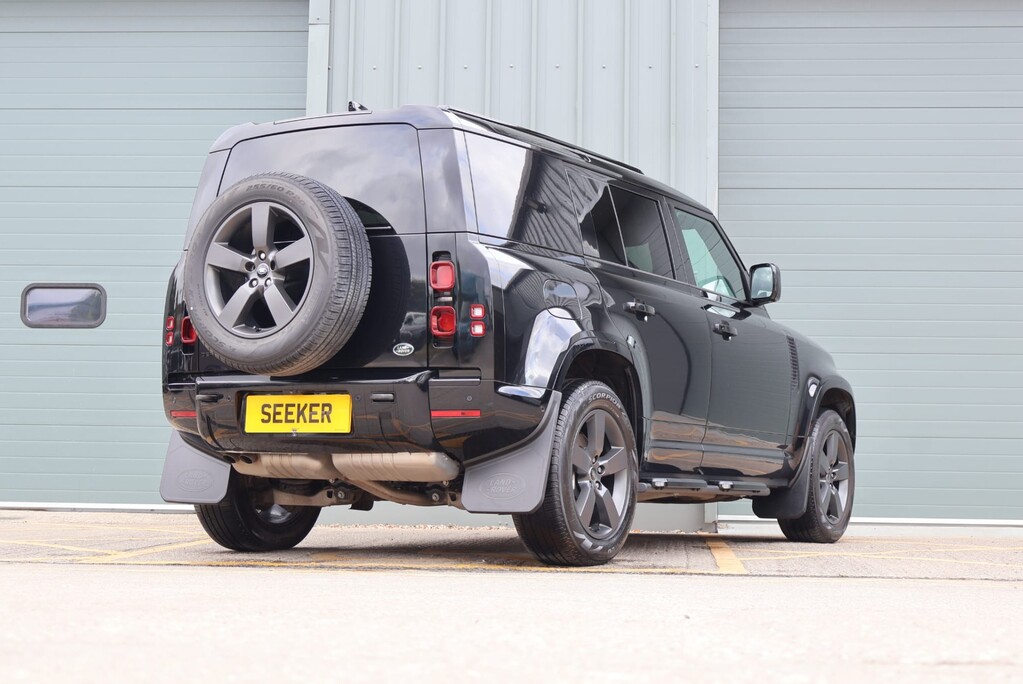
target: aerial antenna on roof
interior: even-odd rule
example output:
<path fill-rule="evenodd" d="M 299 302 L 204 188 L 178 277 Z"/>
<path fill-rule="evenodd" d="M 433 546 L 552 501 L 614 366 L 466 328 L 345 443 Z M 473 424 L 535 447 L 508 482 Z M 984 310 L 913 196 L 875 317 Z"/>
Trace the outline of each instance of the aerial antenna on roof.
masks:
<path fill-rule="evenodd" d="M 348 112 L 366 112 L 371 111 L 367 107 L 360 103 L 354 100 L 349 100 L 347 108 Z"/>

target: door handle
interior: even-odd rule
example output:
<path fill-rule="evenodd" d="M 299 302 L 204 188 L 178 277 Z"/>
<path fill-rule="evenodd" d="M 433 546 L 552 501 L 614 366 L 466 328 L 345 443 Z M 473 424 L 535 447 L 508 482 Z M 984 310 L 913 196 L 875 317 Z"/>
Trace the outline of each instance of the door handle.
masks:
<path fill-rule="evenodd" d="M 637 300 L 625 303 L 624 307 L 626 311 L 633 313 L 641 320 L 646 320 L 647 317 L 656 315 L 656 311 L 654 307 Z"/>
<path fill-rule="evenodd" d="M 712 328 L 713 332 L 722 336 L 726 340 L 727 340 L 738 335 L 737 331 L 732 327 L 730 323 L 726 321 L 722 321 L 714 324 Z"/>

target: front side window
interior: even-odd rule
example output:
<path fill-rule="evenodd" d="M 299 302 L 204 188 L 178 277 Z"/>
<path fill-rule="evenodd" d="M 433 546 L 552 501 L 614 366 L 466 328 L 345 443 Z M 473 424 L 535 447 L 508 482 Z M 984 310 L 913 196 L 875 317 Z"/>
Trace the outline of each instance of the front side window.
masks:
<path fill-rule="evenodd" d="M 735 299 L 745 299 L 745 291 L 742 270 L 732 255 L 716 226 L 709 221 L 675 208 L 675 216 L 679 231 L 690 260 L 696 283 L 702 289 Z"/>

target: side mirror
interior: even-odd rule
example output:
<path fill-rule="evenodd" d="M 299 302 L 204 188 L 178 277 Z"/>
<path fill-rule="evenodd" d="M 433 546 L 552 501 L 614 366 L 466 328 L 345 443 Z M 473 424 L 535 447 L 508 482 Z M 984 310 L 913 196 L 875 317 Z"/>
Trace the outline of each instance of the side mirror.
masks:
<path fill-rule="evenodd" d="M 750 300 L 753 305 L 760 305 L 778 301 L 781 296 L 781 277 L 780 270 L 775 264 L 765 263 L 754 265 L 750 270 L 751 295 Z"/>

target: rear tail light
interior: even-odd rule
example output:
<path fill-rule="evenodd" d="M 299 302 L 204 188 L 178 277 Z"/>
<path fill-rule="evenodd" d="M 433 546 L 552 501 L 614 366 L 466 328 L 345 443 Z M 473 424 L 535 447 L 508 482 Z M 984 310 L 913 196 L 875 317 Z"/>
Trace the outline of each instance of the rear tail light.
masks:
<path fill-rule="evenodd" d="M 470 314 L 470 318 L 476 320 L 480 320 L 485 318 L 486 314 L 486 310 L 484 304 L 471 304 L 469 308 Z"/>
<path fill-rule="evenodd" d="M 434 337 L 441 338 L 450 338 L 454 337 L 456 331 L 457 321 L 455 311 L 452 306 L 434 306 L 431 311 L 430 317 L 431 331 Z"/>
<path fill-rule="evenodd" d="M 197 340 L 197 334 L 194 327 L 191 322 L 190 317 L 186 316 L 182 319 L 181 330 L 181 340 L 183 344 L 195 344 Z"/>
<path fill-rule="evenodd" d="M 170 413 L 173 418 L 196 418 L 198 413 L 194 410 L 172 410 Z"/>
<path fill-rule="evenodd" d="M 165 335 L 164 340 L 166 346 L 172 346 L 174 342 L 175 332 L 175 319 L 172 315 L 166 318 L 165 325 Z"/>
<path fill-rule="evenodd" d="M 440 292 L 445 292 L 453 290 L 455 283 L 455 268 L 452 261 L 433 261 L 430 267 L 430 283 L 432 290 Z"/>
<path fill-rule="evenodd" d="M 471 321 L 469 328 L 471 337 L 481 337 L 485 336 L 486 332 L 486 324 L 482 321 Z"/>

